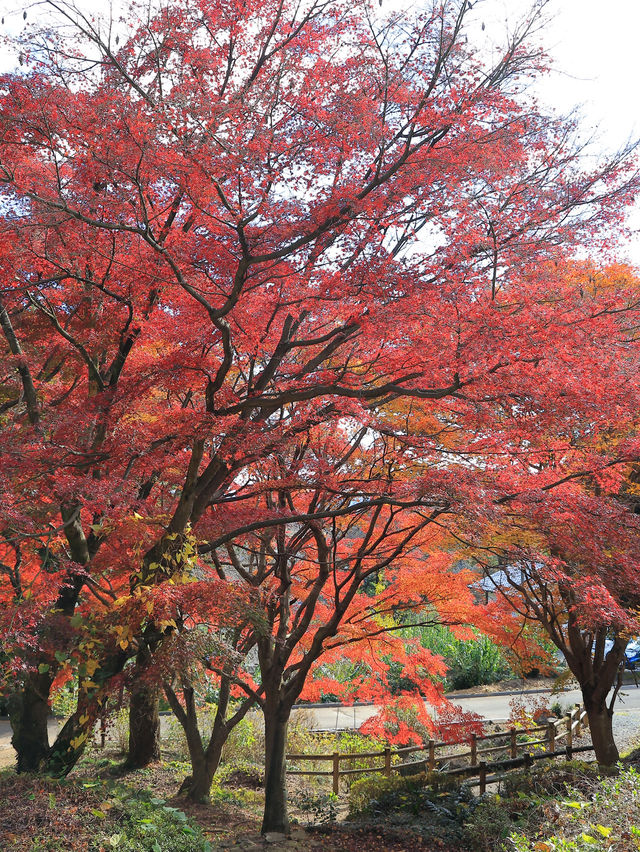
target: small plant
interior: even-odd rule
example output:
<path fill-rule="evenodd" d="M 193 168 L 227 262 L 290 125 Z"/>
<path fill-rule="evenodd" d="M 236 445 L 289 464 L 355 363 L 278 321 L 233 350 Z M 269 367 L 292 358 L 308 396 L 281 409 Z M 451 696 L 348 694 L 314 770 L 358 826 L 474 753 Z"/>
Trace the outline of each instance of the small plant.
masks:
<path fill-rule="evenodd" d="M 127 852 L 210 852 L 211 846 L 204 838 L 198 826 L 191 824 L 184 812 L 165 804 L 163 800 L 143 795 L 128 796 L 125 792 L 116 806 L 122 809 L 122 814 L 117 831 L 110 830 L 95 838 L 96 842 L 95 849 L 113 848 Z"/>
<path fill-rule="evenodd" d="M 560 718 L 570 711 L 569 710 L 568 705 L 563 704 L 560 700 L 556 699 L 551 704 L 549 708 L 552 714 L 558 718 Z"/>
<path fill-rule="evenodd" d="M 262 715 L 256 711 L 247 714 L 231 731 L 222 751 L 221 766 L 262 766 L 264 762 L 265 745 L 264 734 L 264 726 Z"/>
<path fill-rule="evenodd" d="M 318 794 L 303 790 L 291 796 L 291 804 L 306 817 L 305 822 L 306 825 L 325 825 L 335 823 L 337 816 L 338 796 L 333 793 L 324 793 Z"/>
<path fill-rule="evenodd" d="M 515 817 L 520 816 L 521 812 L 513 813 L 499 795 L 493 795 L 480 802 L 464 825 L 463 836 L 466 845 L 475 852 L 491 852 L 503 848 L 502 843 L 506 842 L 513 830 Z"/>

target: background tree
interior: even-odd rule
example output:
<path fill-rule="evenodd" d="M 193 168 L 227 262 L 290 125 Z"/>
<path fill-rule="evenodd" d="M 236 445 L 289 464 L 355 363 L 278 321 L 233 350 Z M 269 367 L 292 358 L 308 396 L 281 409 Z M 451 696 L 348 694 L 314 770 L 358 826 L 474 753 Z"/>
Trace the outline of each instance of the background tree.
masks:
<path fill-rule="evenodd" d="M 638 596 L 638 514 L 636 490 L 637 465 L 630 463 L 637 455 L 637 418 L 625 409 L 620 393 L 636 393 L 635 321 L 632 314 L 613 306 L 633 306 L 638 297 L 638 279 L 629 268 L 617 264 L 601 270 L 589 263 L 574 263 L 562 269 L 561 276 L 577 291 L 586 311 L 594 317 L 609 315 L 612 321 L 603 358 L 617 357 L 621 382 L 617 387 L 602 374 L 607 398 L 578 417 L 568 416 L 549 425 L 546 453 L 531 455 L 519 444 L 518 464 L 528 464 L 539 487 L 503 503 L 507 509 L 496 515 L 484 555 L 477 557 L 495 583 L 496 596 L 522 616 L 540 625 L 562 654 L 581 689 L 596 757 L 601 764 L 614 765 L 619 756 L 612 729 L 613 710 L 622 682 L 627 641 L 640 630 L 637 614 Z M 561 475 L 563 482 L 544 497 L 542 492 Z M 505 569 L 496 573 L 496 556 Z M 584 466 L 592 468 L 585 476 Z"/>

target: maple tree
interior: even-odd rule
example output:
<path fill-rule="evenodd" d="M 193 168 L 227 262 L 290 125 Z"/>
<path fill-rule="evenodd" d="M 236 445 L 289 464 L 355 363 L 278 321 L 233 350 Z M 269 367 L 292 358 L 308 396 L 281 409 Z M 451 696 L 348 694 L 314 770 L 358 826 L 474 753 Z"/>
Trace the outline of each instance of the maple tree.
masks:
<path fill-rule="evenodd" d="M 608 398 L 599 411 L 582 412 L 580 417 L 557 421 L 547 437 L 548 453 L 538 456 L 532 472 L 538 478 L 556 477 L 571 456 L 596 462 L 589 477 L 568 475 L 562 485 L 542 500 L 535 494 L 509 501 L 508 512 L 484 533 L 485 553 L 476 557 L 494 582 L 496 597 L 521 616 L 541 626 L 563 656 L 581 689 L 597 761 L 605 765 L 614 765 L 619 756 L 612 729 L 613 710 L 622 684 L 627 641 L 639 632 L 638 535 L 637 464 L 633 463 L 637 450 L 637 419 L 631 414 L 624 415 L 613 386 L 606 385 Z M 591 263 L 568 264 L 561 276 L 579 291 L 581 300 L 592 313 L 611 312 L 614 327 L 606 340 L 609 350 L 620 360 L 621 391 L 635 394 L 635 321 L 623 311 L 616 317 L 612 300 L 623 294 L 629 306 L 638 296 L 638 280 L 632 269 L 619 264 L 601 270 Z M 496 573 L 494 558 L 498 557 L 504 569 Z"/>
<path fill-rule="evenodd" d="M 152 654 L 178 629 L 181 612 L 198 613 L 205 623 L 247 611 L 242 584 L 198 578 L 222 547 L 262 530 L 307 528 L 316 547 L 311 509 L 298 516 L 286 501 L 275 519 L 252 503 L 253 472 L 291 453 L 313 429 L 337 435 L 347 422 L 391 439 L 396 459 L 421 458 L 423 477 L 408 477 L 408 503 L 435 505 L 445 497 L 460 529 L 482 523 L 522 492 L 549 493 L 565 477 L 583 476 L 604 461 L 575 447 L 543 478 L 530 469 L 558 423 L 587 417 L 594 431 L 604 428 L 603 402 L 615 396 L 618 421 L 632 421 L 638 402 L 624 370 L 634 354 L 633 340 L 620 341 L 616 316 L 637 312 L 637 303 L 616 290 L 600 308 L 557 274 L 556 263 L 575 245 L 609 241 L 637 185 L 629 151 L 584 171 L 572 121 L 545 116 L 522 88 L 544 65 L 539 49 L 527 45 L 535 19 L 524 20 L 494 64 L 484 64 L 465 43 L 466 0 L 379 18 L 366 2 L 173 2 L 157 12 L 132 8 L 122 22 L 99 23 L 63 2 L 49 2 L 53 24 L 29 30 L 17 41 L 23 66 L 2 78 L 0 136 L 3 387 L 0 444 L 4 474 L 0 515 L 4 643 L 10 653 L 14 738 L 20 768 L 67 772 L 78 758 L 110 685 L 138 655 Z M 52 684 L 66 673 L 70 655 L 81 686 L 77 708 L 50 749 L 44 723 Z M 380 503 L 380 524 L 394 514 L 393 500 L 366 492 Z M 287 816 L 278 802 L 264 825 L 281 824 Z"/>
<path fill-rule="evenodd" d="M 287 830 L 284 759 L 287 725 L 292 707 L 299 698 L 318 698 L 323 691 L 348 697 L 378 700 L 388 692 L 387 678 L 392 663 L 401 663 L 416 704 L 423 708 L 425 696 L 438 705 L 444 699 L 430 677 L 444 671 L 441 661 L 417 642 L 396 636 L 398 625 L 391 615 L 401 609 L 420 613 L 426 623 L 443 620 L 454 624 L 480 620 L 469 585 L 473 575 L 468 572 L 447 573 L 453 556 L 442 550 L 442 534 L 432 523 L 450 510 L 448 494 L 437 494 L 434 481 L 428 495 L 419 495 L 393 440 L 382 436 L 365 440 L 367 428 L 351 430 L 344 426 L 331 436 L 316 427 L 286 457 L 283 453 L 256 466 L 246 484 L 248 491 L 228 532 L 222 531 L 200 550 L 210 553 L 217 575 L 235 585 L 244 585 L 255 614 L 238 638 L 243 650 L 235 665 L 227 651 L 210 658 L 206 665 L 245 697 L 234 718 L 256 703 L 264 714 L 266 749 L 264 830 Z M 344 685 L 326 676 L 321 667 L 331 661 L 351 657 L 367 668 Z M 194 770 L 192 793 L 196 798 L 208 791 L 220 749 L 214 749 L 207 770 L 199 778 Z M 219 522 L 215 515 L 203 518 L 201 534 L 206 539 Z M 256 660 L 247 665 L 247 653 L 254 647 Z"/>

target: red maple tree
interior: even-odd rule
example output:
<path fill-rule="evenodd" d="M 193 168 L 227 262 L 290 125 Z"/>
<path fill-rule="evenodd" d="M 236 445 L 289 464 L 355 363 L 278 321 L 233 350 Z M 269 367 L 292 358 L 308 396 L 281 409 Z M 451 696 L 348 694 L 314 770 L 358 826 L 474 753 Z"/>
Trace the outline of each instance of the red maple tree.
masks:
<path fill-rule="evenodd" d="M 460 514 L 473 524 L 527 489 L 551 489 L 564 476 L 583 476 L 598 460 L 569 453 L 561 475 L 530 481 L 531 468 L 517 465 L 518 453 L 544 453 L 553 422 L 576 416 L 601 424 L 603 402 L 615 394 L 617 416 L 629 420 L 636 401 L 617 353 L 632 358 L 633 341 L 619 342 L 613 312 L 637 310 L 617 292 L 598 310 L 556 274 L 554 263 L 579 242 L 598 243 L 599 226 L 616 227 L 637 185 L 628 152 L 585 172 L 568 121 L 548 118 L 523 93 L 523 84 L 543 66 L 539 51 L 527 45 L 534 21 L 524 21 L 494 65 L 484 65 L 465 44 L 466 1 L 434 5 L 413 19 L 400 14 L 378 19 L 368 2 L 176 2 L 145 18 L 134 7 L 117 27 L 105 28 L 63 2 L 52 4 L 58 27 L 29 30 L 18 44 L 24 65 L 2 80 L 0 131 L 2 319 L 5 353 L 0 444 L 4 474 L 0 515 L 7 646 L 15 663 L 12 723 L 21 767 L 68 771 L 78 757 L 107 684 L 135 655 L 152 653 L 174 628 L 162 602 L 204 539 L 215 549 L 252 531 L 236 509 L 250 489 L 252 468 L 294 447 L 311 429 L 338 430 L 346 420 L 394 439 L 400 452 L 422 458 L 425 472 L 413 498 L 436 500 L 446 478 Z M 44 720 L 49 690 L 65 648 L 83 656 L 79 706 L 49 751 Z M 605 356 L 589 342 L 596 336 L 612 347 Z M 272 527 L 272 518 L 256 517 L 253 532 Z M 212 517 L 224 538 L 208 529 Z"/>

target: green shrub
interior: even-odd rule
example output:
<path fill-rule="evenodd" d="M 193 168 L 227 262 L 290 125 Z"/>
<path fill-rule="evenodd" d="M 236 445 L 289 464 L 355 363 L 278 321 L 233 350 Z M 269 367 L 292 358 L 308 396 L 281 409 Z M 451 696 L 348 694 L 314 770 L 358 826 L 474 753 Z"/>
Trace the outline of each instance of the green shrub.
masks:
<path fill-rule="evenodd" d="M 71 680 L 66 683 L 57 690 L 54 694 L 51 703 L 51 708 L 53 715 L 60 719 L 65 720 L 75 711 L 77 704 L 77 685 L 75 681 Z"/>
<path fill-rule="evenodd" d="M 503 843 L 507 841 L 514 828 L 514 815 L 499 795 L 485 798 L 469 815 L 464 825 L 462 836 L 466 846 L 476 852 L 492 852 L 504 848 Z"/>
<path fill-rule="evenodd" d="M 406 627 L 404 633 L 408 636 L 419 638 L 423 646 L 442 656 L 448 668 L 446 684 L 449 688 L 462 689 L 495 682 L 514 674 L 501 648 L 480 632 L 474 630 L 474 638 L 466 640 L 456 639 L 450 629 L 442 625 L 425 627 Z"/>
<path fill-rule="evenodd" d="M 371 777 L 355 783 L 352 787 L 350 797 L 350 815 L 355 818 L 364 817 L 367 825 L 379 831 L 386 832 L 393 829 L 400 829 L 402 838 L 409 834 L 416 835 L 429 844 L 449 845 L 458 849 L 462 838 L 462 824 L 475 805 L 475 800 L 468 786 L 453 785 L 445 791 L 441 784 L 438 790 L 431 788 L 428 774 L 423 773 L 412 777 Z M 406 844 L 414 848 L 408 840 Z"/>
<path fill-rule="evenodd" d="M 449 668 L 447 682 L 452 689 L 463 689 L 496 682 L 511 674 L 511 670 L 500 648 L 486 636 L 479 634 L 475 640 L 453 640 L 452 653 L 445 659 Z"/>
<path fill-rule="evenodd" d="M 264 762 L 265 746 L 264 724 L 261 712 L 257 711 L 251 711 L 231 731 L 223 748 L 221 760 L 221 767 L 262 766 Z"/>
<path fill-rule="evenodd" d="M 349 795 L 349 813 L 353 816 L 370 813 L 382 809 L 392 810 L 396 807 L 405 808 L 409 795 L 425 788 L 429 783 L 429 777 L 424 772 L 417 775 L 405 777 L 396 775 L 389 776 L 373 775 L 360 779 L 352 784 Z"/>
<path fill-rule="evenodd" d="M 594 765 L 572 761 L 559 765 L 549 765 L 531 772 L 510 774 L 504 786 L 506 797 L 486 797 L 465 822 L 464 839 L 469 848 L 481 852 L 499 850 L 522 852 L 575 852 L 640 849 L 640 776 L 633 767 L 618 770 L 617 774 L 602 776 Z"/>
<path fill-rule="evenodd" d="M 211 847 L 199 828 L 181 811 L 165 804 L 164 800 L 108 780 L 95 778 L 91 780 L 78 778 L 52 779 L 42 776 L 18 775 L 0 772 L 0 822 L 6 831 L 0 832 L 3 850 L 19 849 L 34 852 L 61 852 L 70 848 L 95 852 L 117 849 L 121 852 L 211 852 Z M 6 829 L 17 817 L 15 840 Z"/>

